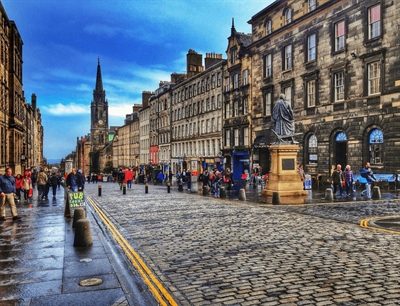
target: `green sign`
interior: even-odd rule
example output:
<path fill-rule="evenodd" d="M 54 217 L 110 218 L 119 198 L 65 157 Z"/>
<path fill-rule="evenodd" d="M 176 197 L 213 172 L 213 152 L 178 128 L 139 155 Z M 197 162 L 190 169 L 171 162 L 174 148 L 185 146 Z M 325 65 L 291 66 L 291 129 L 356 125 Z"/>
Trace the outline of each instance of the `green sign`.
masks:
<path fill-rule="evenodd" d="M 85 200 L 83 191 L 78 191 L 76 192 L 68 192 L 68 202 L 70 210 L 70 214 L 73 216 L 74 210 L 77 208 L 85 208 Z"/>

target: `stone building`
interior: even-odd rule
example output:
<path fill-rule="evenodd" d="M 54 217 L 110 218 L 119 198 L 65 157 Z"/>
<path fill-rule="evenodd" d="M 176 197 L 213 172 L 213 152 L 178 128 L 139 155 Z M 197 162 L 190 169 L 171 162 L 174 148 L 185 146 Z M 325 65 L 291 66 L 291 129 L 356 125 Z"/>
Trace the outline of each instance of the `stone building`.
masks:
<path fill-rule="evenodd" d="M 30 106 L 25 99 L 22 84 L 22 52 L 23 42 L 16 25 L 13 21 L 9 20 L 4 8 L 0 1 L 0 112 L 0 173 L 4 173 L 5 167 L 11 167 L 14 173 L 22 173 L 28 167 L 39 166 L 44 162 L 43 155 L 43 129 L 40 111 L 36 106 L 36 95 L 32 95 L 32 103 Z"/>
<path fill-rule="evenodd" d="M 251 83 L 253 95 L 252 105 L 253 140 L 263 139 L 267 142 L 273 142 L 273 138 L 268 131 L 271 123 L 271 110 L 280 93 L 284 93 L 294 109 L 296 132 L 303 133 L 298 139 L 301 146 L 299 159 L 307 173 L 328 177 L 336 164 L 351 165 L 355 173 L 366 161 L 370 162 L 375 173 L 393 173 L 400 170 L 397 145 L 400 141 L 399 127 L 400 103 L 400 78 L 399 37 L 397 33 L 399 27 L 400 2 L 388 0 L 378 1 L 364 1 L 290 0 L 288 1 L 276 1 L 252 17 L 249 22 L 252 27 L 252 43 L 247 48 L 252 60 Z"/>
<path fill-rule="evenodd" d="M 174 173 L 179 170 L 190 169 L 194 173 L 198 174 L 207 169 L 213 169 L 215 165 L 221 170 L 223 166 L 221 132 L 222 134 L 222 101 L 223 97 L 222 86 L 223 67 L 225 62 L 222 58 L 222 54 L 207 53 L 205 60 L 205 67 L 201 66 L 202 62 L 202 55 L 197 53 L 193 50 L 189 50 L 187 57 L 187 74 L 192 76 L 176 83 L 172 91 L 171 122 L 171 156 L 172 170 Z"/>
<path fill-rule="evenodd" d="M 139 172 L 145 173 L 146 168 L 146 164 L 147 166 L 150 160 L 151 163 L 150 154 L 150 136 L 149 138 L 150 132 L 150 114 L 149 101 L 150 97 L 154 95 L 154 92 L 148 91 L 142 91 L 142 107 L 139 111 L 139 121 L 140 131 L 139 135 L 140 143 L 140 153 L 139 162 L 140 168 Z"/>
<path fill-rule="evenodd" d="M 251 70 L 252 64 L 251 57 L 247 48 L 252 42 L 252 37 L 250 34 L 238 33 L 232 20 L 231 36 L 228 38 L 227 59 L 223 74 L 224 78 L 224 83 L 223 92 L 224 96 L 223 109 L 223 154 L 226 159 L 226 167 L 229 167 L 233 172 L 233 180 L 240 180 L 243 174 L 249 174 L 255 165 L 259 163 L 259 159 L 254 157 L 258 155 L 253 153 L 253 167 L 250 164 L 250 158 L 252 154 L 251 135 L 252 120 L 251 112 L 252 102 L 251 79 Z"/>

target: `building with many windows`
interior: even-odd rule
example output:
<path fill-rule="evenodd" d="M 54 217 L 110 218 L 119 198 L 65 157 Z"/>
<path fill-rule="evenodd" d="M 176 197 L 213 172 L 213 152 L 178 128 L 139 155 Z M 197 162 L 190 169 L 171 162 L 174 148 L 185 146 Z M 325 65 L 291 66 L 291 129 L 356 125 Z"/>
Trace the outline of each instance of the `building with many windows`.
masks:
<path fill-rule="evenodd" d="M 361 168 L 364 162 L 370 162 L 375 172 L 390 173 L 400 170 L 397 145 L 400 140 L 398 116 L 400 112 L 399 38 L 394 34 L 399 26 L 397 18 L 400 12 L 400 3 L 395 1 L 364 1 L 291 0 L 287 1 L 276 1 L 252 17 L 249 22 L 252 27 L 252 43 L 248 48 L 252 61 L 252 66 L 253 140 L 264 139 L 268 142 L 274 142 L 268 130 L 271 123 L 271 110 L 280 93 L 284 93 L 291 104 L 295 114 L 296 131 L 304 134 L 299 138 L 301 149 L 299 158 L 306 172 L 315 175 L 322 174 L 327 177 L 336 164 L 350 165 L 355 169 Z"/>
<path fill-rule="evenodd" d="M 222 127 L 222 83 L 223 69 L 225 61 L 221 54 L 207 53 L 205 60 L 205 66 L 202 65 L 202 55 L 197 53 L 193 50 L 189 50 L 187 57 L 187 64 L 188 78 L 176 84 L 172 91 L 171 122 L 171 159 L 173 172 L 191 169 L 195 173 L 199 173 L 206 169 L 213 169 L 215 165 L 221 170 L 223 166 L 223 159 L 221 151 L 222 145 L 221 141 Z"/>

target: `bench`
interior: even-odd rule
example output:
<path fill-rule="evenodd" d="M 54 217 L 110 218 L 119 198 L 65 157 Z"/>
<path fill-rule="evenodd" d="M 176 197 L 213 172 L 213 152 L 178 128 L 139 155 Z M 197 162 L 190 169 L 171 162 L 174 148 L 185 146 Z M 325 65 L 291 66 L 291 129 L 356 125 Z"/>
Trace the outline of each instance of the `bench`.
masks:
<path fill-rule="evenodd" d="M 398 189 L 400 179 L 400 175 L 398 173 L 397 178 L 397 180 L 395 180 L 395 175 L 391 174 L 374 174 L 378 181 L 378 182 L 374 183 L 380 187 L 380 188 L 389 190 L 392 185 L 396 191 L 397 187 Z M 362 178 L 360 174 L 353 174 L 353 178 L 357 185 L 362 185 L 366 183 L 367 182 L 366 178 Z"/>

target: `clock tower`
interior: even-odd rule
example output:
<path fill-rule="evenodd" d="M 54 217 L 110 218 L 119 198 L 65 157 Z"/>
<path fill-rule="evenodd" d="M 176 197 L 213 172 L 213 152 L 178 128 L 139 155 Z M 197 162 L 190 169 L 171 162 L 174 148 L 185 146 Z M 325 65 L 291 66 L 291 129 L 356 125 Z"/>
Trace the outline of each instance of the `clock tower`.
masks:
<path fill-rule="evenodd" d="M 102 169 L 100 168 L 101 162 L 101 152 L 105 147 L 108 143 L 108 102 L 106 98 L 105 90 L 103 90 L 102 76 L 101 73 L 100 60 L 98 60 L 97 72 L 96 79 L 96 85 L 93 91 L 93 99 L 91 103 L 91 126 L 90 130 L 91 140 L 91 164 L 90 171 L 93 173 L 100 173 Z"/>

